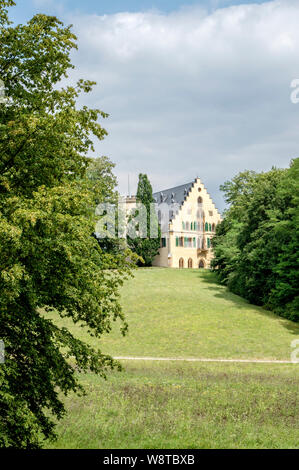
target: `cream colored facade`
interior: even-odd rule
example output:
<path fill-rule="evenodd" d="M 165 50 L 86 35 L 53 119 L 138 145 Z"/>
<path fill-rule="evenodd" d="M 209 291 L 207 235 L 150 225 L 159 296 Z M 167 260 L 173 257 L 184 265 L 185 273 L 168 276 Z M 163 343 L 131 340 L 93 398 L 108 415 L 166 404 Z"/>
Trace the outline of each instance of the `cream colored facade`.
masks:
<path fill-rule="evenodd" d="M 162 244 L 166 245 L 161 247 L 159 253 L 155 258 L 153 264 L 154 266 L 178 268 L 208 268 L 213 257 L 211 245 L 211 240 L 215 233 L 215 229 L 217 225 L 221 220 L 221 216 L 211 198 L 200 178 L 196 178 L 193 182 L 188 184 L 184 190 L 184 196 L 179 202 L 176 197 L 176 193 L 182 193 L 182 186 L 176 188 L 172 188 L 154 194 L 157 201 L 157 211 L 159 215 L 159 208 L 163 202 L 166 193 L 166 199 L 177 202 L 176 206 L 168 223 L 164 225 L 162 232 Z"/>
<path fill-rule="evenodd" d="M 209 268 L 213 254 L 211 246 L 211 241 L 215 233 L 216 226 L 221 220 L 221 216 L 200 178 L 196 178 L 193 182 L 173 188 L 154 193 L 154 197 L 156 201 L 155 206 L 161 228 L 161 246 L 158 255 L 154 258 L 153 266 L 177 268 Z M 137 206 L 135 195 L 123 199 L 125 206 L 126 213 L 128 213 Z"/>

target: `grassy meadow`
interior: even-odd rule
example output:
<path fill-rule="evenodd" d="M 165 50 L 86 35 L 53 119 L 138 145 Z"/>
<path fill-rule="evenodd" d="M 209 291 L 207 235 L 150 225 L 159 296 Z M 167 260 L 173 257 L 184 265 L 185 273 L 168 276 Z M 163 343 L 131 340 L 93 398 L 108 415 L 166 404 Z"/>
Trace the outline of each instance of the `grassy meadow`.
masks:
<path fill-rule="evenodd" d="M 113 372 L 107 381 L 101 380 L 93 374 L 82 374 L 81 379 L 87 391 L 87 396 L 82 398 L 71 395 L 66 399 L 68 413 L 66 418 L 58 424 L 59 440 L 49 446 L 53 448 L 235 448 L 299 448 L 299 402 L 298 398 L 299 368 L 294 365 L 252 364 L 211 364 L 176 362 L 123 361 L 124 372 Z"/>
<path fill-rule="evenodd" d="M 299 364 L 200 363 L 149 361 L 123 361 L 124 372 L 110 372 L 107 382 L 91 373 L 81 374 L 80 378 L 86 389 L 86 397 L 71 395 L 64 399 L 69 414 L 57 426 L 58 440 L 46 446 L 57 448 L 285 448 L 299 448 Z M 76 335 L 114 356 L 140 356 L 194 358 L 225 358 L 290 360 L 291 341 L 299 337 L 299 326 L 259 307 L 253 306 L 216 283 L 214 276 L 208 271 L 153 268 L 142 268 L 122 287 L 121 302 L 129 324 L 129 333 L 122 338 L 117 321 L 112 332 L 99 341 L 89 336 L 85 329 L 53 314 L 50 315 L 58 324 L 66 326 Z"/>

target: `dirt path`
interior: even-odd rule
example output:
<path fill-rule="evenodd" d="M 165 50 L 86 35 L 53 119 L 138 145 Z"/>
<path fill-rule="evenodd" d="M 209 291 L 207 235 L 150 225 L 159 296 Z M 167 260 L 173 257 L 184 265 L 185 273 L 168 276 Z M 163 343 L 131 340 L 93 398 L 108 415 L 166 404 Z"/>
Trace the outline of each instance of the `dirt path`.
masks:
<path fill-rule="evenodd" d="M 198 362 L 212 362 L 245 363 L 267 363 L 278 364 L 282 363 L 287 364 L 292 364 L 292 361 L 280 360 L 255 359 L 234 359 L 200 358 L 185 358 L 163 357 L 151 357 L 119 356 L 115 356 L 114 359 L 121 360 L 133 360 L 156 361 L 175 361 Z"/>

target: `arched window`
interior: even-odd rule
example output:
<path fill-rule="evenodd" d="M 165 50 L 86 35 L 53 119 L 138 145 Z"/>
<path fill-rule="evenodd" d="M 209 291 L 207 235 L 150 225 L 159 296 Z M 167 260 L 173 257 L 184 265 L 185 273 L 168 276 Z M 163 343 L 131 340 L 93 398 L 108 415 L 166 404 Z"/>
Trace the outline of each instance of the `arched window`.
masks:
<path fill-rule="evenodd" d="M 190 257 L 188 260 L 188 268 L 192 268 L 192 260 Z"/>
<path fill-rule="evenodd" d="M 210 223 L 209 226 L 209 230 L 211 233 L 212 228 Z"/>
<path fill-rule="evenodd" d="M 191 230 L 193 230 L 193 222 L 191 222 Z"/>
<path fill-rule="evenodd" d="M 189 230 L 190 226 L 189 228 L 189 222 L 186 222 L 186 230 Z"/>
<path fill-rule="evenodd" d="M 213 222 L 212 226 L 212 230 L 214 233 L 215 229 L 215 224 Z"/>
<path fill-rule="evenodd" d="M 202 198 L 200 195 L 197 200 L 198 204 L 202 204 Z"/>
<path fill-rule="evenodd" d="M 210 242 L 210 238 L 207 238 L 207 248 L 210 248 L 211 244 Z"/>
<path fill-rule="evenodd" d="M 199 268 L 204 268 L 205 266 L 204 260 L 202 258 L 199 262 Z"/>
<path fill-rule="evenodd" d="M 195 221 L 193 225 L 194 225 L 194 230 L 197 230 L 197 222 Z"/>
<path fill-rule="evenodd" d="M 208 224 L 206 221 L 205 226 L 205 231 L 208 231 Z"/>
<path fill-rule="evenodd" d="M 180 258 L 179 261 L 179 268 L 184 268 L 184 262 L 183 258 Z"/>

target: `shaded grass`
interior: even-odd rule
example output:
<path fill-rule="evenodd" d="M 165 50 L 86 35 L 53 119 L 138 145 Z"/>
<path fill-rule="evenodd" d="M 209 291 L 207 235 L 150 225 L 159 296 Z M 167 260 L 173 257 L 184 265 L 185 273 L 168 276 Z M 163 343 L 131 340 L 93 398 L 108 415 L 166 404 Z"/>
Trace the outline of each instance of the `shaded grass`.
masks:
<path fill-rule="evenodd" d="M 117 356 L 192 357 L 260 359 L 277 359 L 290 360 L 291 349 L 290 344 L 293 339 L 299 336 L 299 325 L 281 318 L 262 308 L 250 304 L 240 297 L 229 292 L 226 287 L 217 284 L 213 273 L 203 271 L 155 268 L 142 268 L 137 271 L 134 278 L 127 281 L 121 291 L 121 303 L 130 327 L 126 337 L 122 337 L 119 330 L 119 323 L 115 324 L 112 332 L 98 340 L 89 336 L 86 330 L 66 319 L 62 319 L 53 314 L 51 315 L 60 326 L 66 326 L 77 336 L 95 346 L 101 348 L 103 352 Z"/>
<path fill-rule="evenodd" d="M 298 365 L 224 364 L 174 363 L 138 361 L 133 363 L 124 361 L 125 371 L 121 373 L 112 373 L 107 382 L 90 373 L 81 375 L 81 380 L 87 391 L 87 396 L 83 399 L 72 395 L 65 400 L 69 414 L 58 426 L 59 439 L 52 447 L 61 448 L 298 448 L 299 438 L 299 369 Z"/>

